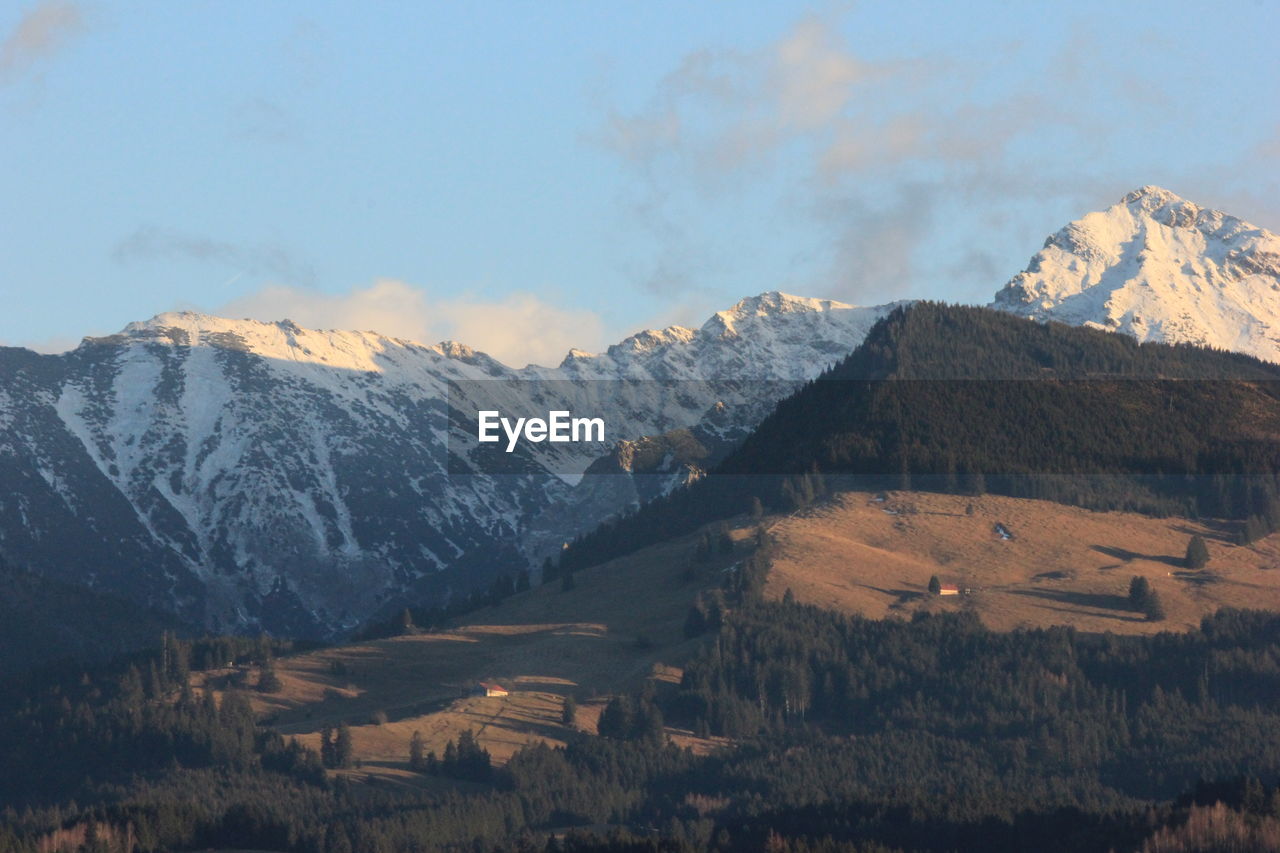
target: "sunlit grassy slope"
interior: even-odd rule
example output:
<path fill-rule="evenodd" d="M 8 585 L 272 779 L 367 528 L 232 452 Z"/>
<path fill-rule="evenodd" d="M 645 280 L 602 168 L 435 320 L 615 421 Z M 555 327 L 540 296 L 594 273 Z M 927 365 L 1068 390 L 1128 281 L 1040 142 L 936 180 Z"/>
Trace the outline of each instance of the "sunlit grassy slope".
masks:
<path fill-rule="evenodd" d="M 935 494 L 854 492 L 797 514 L 763 519 L 779 546 L 765 596 L 780 599 L 789 588 L 796 600 L 875 618 L 907 618 L 916 610 L 971 608 L 992 628 L 1000 630 L 1068 624 L 1083 630 L 1134 633 L 1187 629 L 1221 605 L 1280 610 L 1280 545 L 1275 536 L 1247 548 L 1229 544 L 1225 531 L 1210 523 L 1083 510 L 1054 503 L 990 496 L 975 498 Z M 282 691 L 253 698 L 260 712 L 282 731 L 316 747 L 321 726 L 346 721 L 352 728 L 359 778 L 374 776 L 384 784 L 435 784 L 406 770 L 409 738 L 418 730 L 435 751 L 470 728 L 499 763 L 531 741 L 563 743 L 569 729 L 560 722 L 563 696 L 573 694 L 580 704 L 576 726 L 591 732 L 606 696 L 651 678 L 674 682 L 699 641 L 684 639 L 681 626 L 696 594 L 718 585 L 725 569 L 750 550 L 754 523 L 742 517 L 733 525 L 738 551 L 698 567 L 693 579 L 686 576 L 697 537 L 684 537 L 576 574 L 576 588 L 562 592 L 558 583 L 509 598 L 499 606 L 475 612 L 450 629 L 324 649 L 278 661 Z M 1127 607 L 1126 591 L 1133 575 L 1145 575 L 1164 601 L 1168 620 L 1153 624 Z M 1206 571 L 1190 572 L 1180 566 L 1191 534 L 1205 534 L 1213 557 Z M 478 680 L 499 682 L 512 692 L 505 698 L 461 698 L 466 686 Z M 971 592 L 942 598 L 926 593 L 934 574 Z M 715 745 L 675 732 L 680 741 L 703 750 Z M 1006 540 L 995 531 L 998 523 L 1012 535 Z M 227 675 L 210 673 L 214 685 Z"/>

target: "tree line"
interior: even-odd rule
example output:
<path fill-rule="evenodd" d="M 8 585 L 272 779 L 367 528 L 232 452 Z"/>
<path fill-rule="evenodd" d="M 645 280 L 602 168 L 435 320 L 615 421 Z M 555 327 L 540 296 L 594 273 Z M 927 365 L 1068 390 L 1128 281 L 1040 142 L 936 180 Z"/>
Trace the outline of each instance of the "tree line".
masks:
<path fill-rule="evenodd" d="M 1250 542 L 1280 527 L 1280 445 L 1267 425 L 1280 408 L 1280 367 L 1241 355 L 1181 345 L 1140 344 L 1124 336 L 1050 323 L 1041 325 L 986 309 L 917 303 L 881 319 L 851 355 L 780 403 L 746 440 L 706 477 L 577 538 L 558 559 L 556 571 L 580 569 L 732 516 L 762 511 L 793 512 L 835 491 L 908 489 L 977 495 L 987 493 L 1047 500 L 1098 509 L 1237 520 L 1237 541 Z"/>
<path fill-rule="evenodd" d="M 338 729 L 321 755 L 254 724 L 244 693 L 232 690 L 219 703 L 191 688 L 188 645 L 172 641 L 149 658 L 31 680 L 0 700 L 0 851 L 34 851 L 54 837 L 74 839 L 73 849 L 148 851 L 215 847 L 290 851 L 491 850 L 543 849 L 555 834 L 551 849 L 782 850 L 1136 850 L 1162 828 L 1174 836 L 1194 810 L 1224 801 L 1233 820 L 1250 827 L 1277 816 L 1280 766 L 1280 616 L 1224 609 L 1190 633 L 1132 637 L 1085 635 L 1066 628 L 996 634 L 963 613 L 876 622 L 762 598 L 728 580 L 718 618 L 678 685 L 656 684 L 609 702 L 596 735 L 568 732 L 566 747 L 529 746 L 499 768 L 468 732 L 435 757 L 418 747 L 416 770 L 436 776 L 443 787 L 382 786 L 349 767 L 336 776 L 324 770 L 351 764 Z M 667 741 L 670 726 L 729 737 L 728 748 L 700 757 Z"/>

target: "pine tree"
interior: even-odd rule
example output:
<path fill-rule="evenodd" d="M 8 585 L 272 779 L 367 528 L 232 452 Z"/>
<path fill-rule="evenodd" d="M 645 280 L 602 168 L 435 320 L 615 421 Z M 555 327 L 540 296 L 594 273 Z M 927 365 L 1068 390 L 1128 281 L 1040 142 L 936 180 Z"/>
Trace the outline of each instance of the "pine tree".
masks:
<path fill-rule="evenodd" d="M 652 701 L 643 700 L 636 703 L 636 711 L 629 738 L 660 741 L 664 733 L 664 719 L 662 713 Z"/>
<path fill-rule="evenodd" d="M 941 585 L 939 577 L 937 575 L 933 575 L 929 580 L 928 585 L 928 590 L 931 594 L 936 595 L 940 594 L 941 590 Z"/>
<path fill-rule="evenodd" d="M 330 725 L 326 724 L 321 727 L 321 758 L 323 766 L 327 768 L 332 768 L 337 766 L 335 750 L 333 740 L 333 730 Z"/>
<path fill-rule="evenodd" d="M 567 726 L 573 726 L 576 721 L 576 702 L 573 696 L 569 695 L 564 698 L 562 706 L 561 723 Z"/>
<path fill-rule="evenodd" d="M 1241 799 L 1241 805 L 1244 811 L 1258 815 L 1264 815 L 1267 804 L 1265 789 L 1258 777 L 1249 776 L 1244 783 Z"/>
<path fill-rule="evenodd" d="M 1131 580 L 1128 595 L 1128 599 L 1131 609 L 1139 611 L 1145 611 L 1147 601 L 1152 593 L 1149 583 L 1145 577 L 1135 576 Z"/>
<path fill-rule="evenodd" d="M 1163 621 L 1166 617 L 1166 613 L 1158 593 L 1153 590 L 1148 593 L 1143 605 L 1142 610 L 1148 621 L 1156 622 Z"/>
<path fill-rule="evenodd" d="M 529 591 L 531 587 L 531 581 L 529 569 L 522 569 L 517 576 L 515 591 L 518 593 Z"/>
<path fill-rule="evenodd" d="M 426 770 L 425 744 L 420 731 L 415 730 L 412 735 L 409 748 L 409 763 L 410 769 L 416 772 L 422 772 Z"/>
<path fill-rule="evenodd" d="M 100 832 L 100 826 L 95 816 L 89 817 L 85 831 L 85 842 L 81 849 L 88 853 L 107 853 L 112 849 L 108 838 L 103 838 Z"/>
<path fill-rule="evenodd" d="M 480 746 L 473 732 L 466 730 L 459 736 L 456 746 L 452 741 L 447 744 L 442 770 L 444 774 L 454 778 L 479 782 L 488 781 L 492 775 L 491 754 Z"/>
<path fill-rule="evenodd" d="M 576 588 L 576 584 L 573 571 L 569 570 L 564 573 L 561 580 L 561 591 L 570 591 Z"/>
<path fill-rule="evenodd" d="M 758 521 L 764 516 L 764 509 L 761 501 L 758 496 L 752 496 L 750 504 L 750 515 L 753 520 Z"/>
<path fill-rule="evenodd" d="M 802 498 L 796 489 L 792 478 L 788 478 L 783 481 L 782 489 L 783 495 L 786 500 L 786 505 L 793 511 L 803 508 Z"/>
<path fill-rule="evenodd" d="M 1276 511 L 1268 507 L 1260 514 L 1252 514 L 1247 517 L 1236 536 L 1238 544 L 1247 545 L 1266 537 L 1276 529 L 1276 523 L 1274 519 Z"/>
<path fill-rule="evenodd" d="M 267 693 L 274 693 L 278 692 L 283 688 L 283 684 L 275 670 L 274 663 L 269 660 L 261 667 L 256 688 L 258 692 Z"/>
<path fill-rule="evenodd" d="M 447 774 L 454 772 L 458 764 L 458 750 L 456 744 L 451 740 L 446 745 L 442 762 L 442 770 Z"/>
<path fill-rule="evenodd" d="M 346 723 L 342 721 L 338 728 L 334 743 L 333 752 L 335 766 L 345 768 L 352 766 L 353 758 L 353 747 L 350 729 Z"/>
<path fill-rule="evenodd" d="M 816 498 L 821 498 L 826 496 L 828 492 L 825 476 L 819 469 L 816 461 L 812 463 L 810 470 L 806 476 L 809 484 L 809 489 Z"/>
<path fill-rule="evenodd" d="M 1187 544 L 1187 552 L 1186 565 L 1188 569 L 1202 569 L 1209 564 L 1209 548 L 1204 541 L 1204 537 L 1197 533 Z"/>
<path fill-rule="evenodd" d="M 609 701 L 601 715 L 597 724 L 597 731 L 601 736 L 616 739 L 626 739 L 630 736 L 633 725 L 633 716 L 630 706 L 630 701 L 623 697 L 615 697 Z"/>

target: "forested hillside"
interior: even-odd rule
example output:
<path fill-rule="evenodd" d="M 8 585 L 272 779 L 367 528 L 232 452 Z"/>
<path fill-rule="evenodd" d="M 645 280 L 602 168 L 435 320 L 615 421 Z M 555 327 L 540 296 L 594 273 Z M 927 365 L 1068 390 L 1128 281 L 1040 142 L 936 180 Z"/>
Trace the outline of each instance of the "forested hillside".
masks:
<path fill-rule="evenodd" d="M 119 654 L 144 648 L 152 644 L 162 631 L 181 627 L 174 616 L 149 610 L 116 597 L 30 573 L 8 565 L 0 559 L 0 674 L 13 674 L 57 660 L 71 658 L 83 661 L 100 661 Z"/>
<path fill-rule="evenodd" d="M 775 545 L 762 524 L 740 550 L 726 529 L 708 528 L 686 556 L 664 564 L 670 594 L 689 602 L 679 642 L 688 654 L 679 683 L 647 678 L 639 690 L 605 700 L 594 732 L 558 727 L 561 749 L 534 742 L 497 767 L 472 732 L 464 731 L 439 754 L 425 753 L 422 738 L 404 738 L 404 766 L 416 782 L 392 786 L 357 765 L 351 730 L 366 720 L 325 720 L 316 751 L 281 736 L 254 715 L 248 692 L 280 689 L 274 658 L 288 647 L 226 638 L 189 643 L 167 635 L 160 649 L 104 666 L 73 666 L 23 676 L 0 702 L 0 851 L 246 849 L 287 851 L 502 850 L 1057 851 L 1145 851 L 1191 849 L 1211 823 L 1263 850 L 1280 835 L 1280 718 L 1271 699 L 1280 692 L 1280 616 L 1225 609 L 1188 633 L 1123 637 L 1079 633 L 1069 628 L 993 632 L 968 611 L 873 621 L 761 596 Z M 690 531 L 705 520 L 800 509 L 845 486 L 1033 496 L 1086 506 L 1230 517 L 1244 540 L 1274 527 L 1280 427 L 1273 383 L 1280 370 L 1247 358 L 1035 324 L 981 310 L 926 305 L 895 312 L 875 328 L 865 346 L 784 403 L 714 475 L 578 541 L 545 571 L 541 590 L 523 575 L 469 602 L 476 609 L 537 597 L 546 623 L 574 623 L 556 604 L 612 582 L 600 560 Z M 437 613 L 440 641 L 468 639 L 449 630 L 475 613 Z M 673 745 L 675 731 L 718 749 L 700 755 Z M 190 673 L 205 668 L 221 671 L 217 693 Z M 627 638 L 647 653 L 673 637 Z"/>
<path fill-rule="evenodd" d="M 155 653 L 96 670 L 52 672 L 15 682 L 0 704 L 0 851 L 246 849 L 289 851 L 493 850 L 846 851 L 1137 851 L 1155 832 L 1179 838 L 1207 818 L 1197 808 L 1223 802 L 1214 820 L 1259 841 L 1240 850 L 1263 851 L 1280 827 L 1280 718 L 1271 699 L 1280 691 L 1280 617 L 1225 610 L 1191 634 L 1120 638 L 1054 630 L 996 634 L 964 614 L 902 621 L 864 621 L 793 604 L 759 602 L 750 583 L 729 588 L 687 627 L 706 642 L 678 685 L 653 684 L 608 704 L 596 735 L 580 733 L 561 749 L 531 745 L 498 768 L 467 734 L 438 757 L 403 748 L 424 785 L 387 787 L 366 782 L 352 764 L 343 724 L 318 754 L 254 724 L 245 693 L 231 691 L 220 701 L 190 688 L 190 671 L 240 658 L 269 673 L 276 647 L 221 638 L 191 645 L 169 638 Z M 664 720 L 731 735 L 727 748 L 702 758 L 669 744 Z"/>
<path fill-rule="evenodd" d="M 579 539 L 562 558 L 564 565 L 575 568 L 687 530 L 698 524 L 748 511 L 754 496 L 767 508 L 789 512 L 836 488 L 916 489 L 1040 498 L 1098 509 L 1123 509 L 1162 515 L 1238 519 L 1245 541 L 1276 528 L 1280 455 L 1280 368 L 1245 356 L 1182 345 L 1140 344 L 1131 339 L 1086 328 L 1031 322 L 986 309 L 919 303 L 896 310 L 874 327 L 863 344 L 846 359 L 787 399 L 707 478 Z"/>

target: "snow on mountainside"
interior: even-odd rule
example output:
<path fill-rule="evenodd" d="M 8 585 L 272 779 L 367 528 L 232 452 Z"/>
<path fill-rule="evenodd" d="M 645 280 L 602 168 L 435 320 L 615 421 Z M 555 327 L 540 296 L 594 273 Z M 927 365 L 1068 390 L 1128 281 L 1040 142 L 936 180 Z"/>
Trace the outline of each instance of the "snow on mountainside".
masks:
<path fill-rule="evenodd" d="M 1128 195 L 1106 211 L 1090 213 L 1050 237 L 1028 266 L 997 293 L 991 307 L 1040 320 L 1051 320 L 1123 332 L 1144 341 L 1183 342 L 1242 352 L 1280 363 L 1280 237 L 1220 211 L 1204 209 L 1164 189 L 1148 185 Z"/>
<path fill-rule="evenodd" d="M 56 356 L 0 347 L 0 555 L 11 564 L 170 610 L 215 629 L 326 635 L 354 625 L 400 602 L 441 602 L 532 564 L 609 517 L 694 478 L 755 426 L 790 391 L 854 349 L 895 305 L 860 307 L 772 292 L 742 300 L 699 326 L 641 331 L 597 354 L 572 349 L 559 365 L 513 368 L 455 341 L 428 345 L 367 332 L 306 330 L 286 320 L 268 323 L 185 313 L 162 314 Z M 1198 343 L 1280 360 L 1280 238 L 1223 213 L 1206 210 L 1159 188 L 1145 186 L 1106 211 L 1089 214 L 1050 237 L 1028 267 L 997 294 L 992 306 L 1024 316 L 1125 332 L 1143 340 Z M 511 453 L 475 441 L 474 415 L 481 408 L 534 416 L 555 408 L 606 419 L 608 444 L 543 444 Z"/>
<path fill-rule="evenodd" d="M 750 429 L 783 394 L 853 349 L 890 306 L 865 308 L 768 292 L 717 314 L 696 330 L 679 327 L 641 332 L 597 355 L 572 350 L 559 367 L 512 368 L 458 343 L 426 345 L 365 332 L 306 330 L 288 321 L 266 323 L 185 313 L 164 314 L 53 357 L 0 347 L 0 550 L 10 562 L 180 612 L 213 628 L 323 634 L 358 623 L 392 602 L 437 600 L 528 564 L 567 539 L 676 481 L 669 467 L 646 474 L 581 475 L 604 453 L 600 446 L 561 445 L 538 454 L 513 454 L 502 474 L 481 467 L 476 445 L 448 431 L 482 401 L 510 411 L 530 402 L 511 391 L 542 379 L 539 404 L 600 415 L 629 432 L 610 441 L 695 428 L 703 439 L 730 439 Z M 508 380 L 465 384 L 467 400 L 449 398 L 450 381 Z"/>
<path fill-rule="evenodd" d="M 858 307 L 835 301 L 795 296 L 774 291 L 743 299 L 730 309 L 716 313 L 697 330 L 675 325 L 662 330 L 647 330 L 631 336 L 598 356 L 572 351 L 560 365 L 558 378 L 651 378 L 694 379 L 702 378 L 807 379 L 817 374 L 823 365 L 843 357 L 864 338 L 873 323 L 902 302 L 872 307 Z M 540 376 L 549 376 L 543 368 L 529 368 Z"/>

